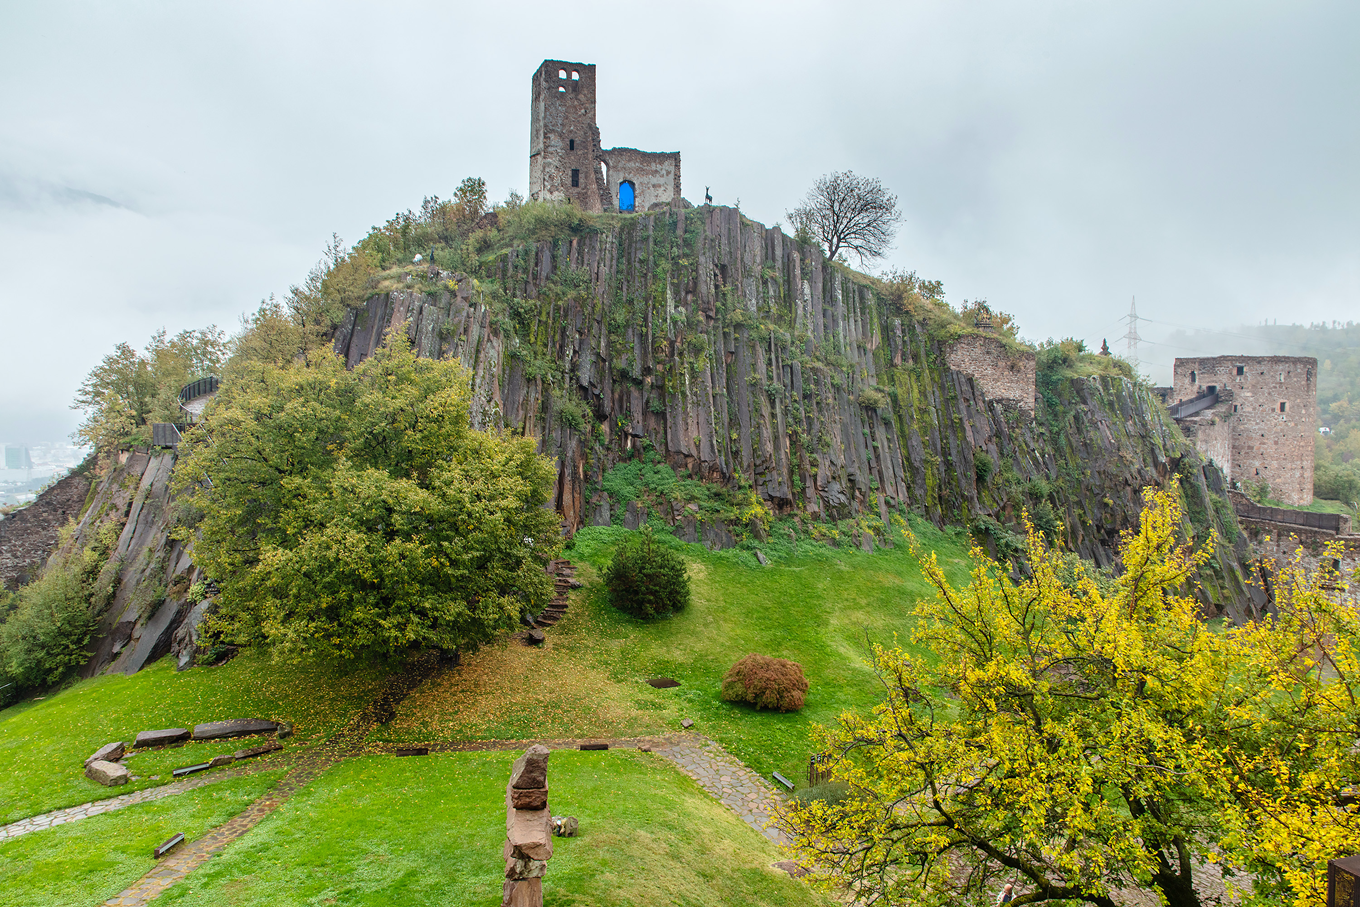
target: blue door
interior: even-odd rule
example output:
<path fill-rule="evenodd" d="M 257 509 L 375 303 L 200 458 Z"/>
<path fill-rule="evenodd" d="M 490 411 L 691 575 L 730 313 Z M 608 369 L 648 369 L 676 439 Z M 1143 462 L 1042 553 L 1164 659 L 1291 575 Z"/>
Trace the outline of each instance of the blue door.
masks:
<path fill-rule="evenodd" d="M 620 184 L 619 191 L 619 210 L 622 212 L 632 212 L 635 208 L 635 190 L 634 186 L 631 182 L 625 181 Z"/>

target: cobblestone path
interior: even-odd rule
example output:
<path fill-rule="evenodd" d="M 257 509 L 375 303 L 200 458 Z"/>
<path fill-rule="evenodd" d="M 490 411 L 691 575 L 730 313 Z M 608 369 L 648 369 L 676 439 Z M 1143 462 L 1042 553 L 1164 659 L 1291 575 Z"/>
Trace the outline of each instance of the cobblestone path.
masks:
<path fill-rule="evenodd" d="M 104 907 L 143 907 L 255 826 L 294 793 L 322 774 L 337 762 L 362 752 L 365 739 L 377 724 L 390 720 L 396 706 L 431 673 L 435 666 L 433 660 L 423 662 L 398 675 L 391 677 L 382 693 L 343 729 L 321 744 L 299 757 L 295 768 L 268 792 L 241 813 L 192 842 L 188 842 L 159 862 L 157 866 L 120 894 L 104 902 Z"/>
<path fill-rule="evenodd" d="M 262 760 L 245 768 L 231 769 L 210 775 L 189 778 L 119 796 L 53 811 L 14 822 L 0 827 L 0 840 L 6 839 L 163 798 L 236 777 L 279 767 L 287 762 L 277 760 L 270 762 Z"/>
<path fill-rule="evenodd" d="M 697 734 L 686 734 L 668 738 L 652 751 L 672 762 L 749 825 L 777 844 L 786 844 L 785 836 L 777 829 L 765 827 L 774 817 L 779 797 L 775 789 L 765 780 L 728 753 L 716 742 Z"/>

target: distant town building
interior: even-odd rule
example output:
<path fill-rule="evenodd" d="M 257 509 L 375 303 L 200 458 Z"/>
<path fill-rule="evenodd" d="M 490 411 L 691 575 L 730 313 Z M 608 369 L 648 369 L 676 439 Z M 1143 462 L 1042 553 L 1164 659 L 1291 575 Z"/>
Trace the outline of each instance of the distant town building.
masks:
<path fill-rule="evenodd" d="M 27 470 L 33 467 L 29 449 L 21 446 L 5 446 L 5 468 L 11 470 Z"/>
<path fill-rule="evenodd" d="M 1175 359 L 1172 388 L 1166 398 L 1180 427 L 1206 457 L 1213 461 L 1229 480 L 1245 488 L 1265 481 L 1273 499 L 1294 506 L 1307 506 L 1313 499 L 1314 436 L 1317 431 L 1317 359 L 1309 357 L 1263 356 L 1222 356 Z"/>

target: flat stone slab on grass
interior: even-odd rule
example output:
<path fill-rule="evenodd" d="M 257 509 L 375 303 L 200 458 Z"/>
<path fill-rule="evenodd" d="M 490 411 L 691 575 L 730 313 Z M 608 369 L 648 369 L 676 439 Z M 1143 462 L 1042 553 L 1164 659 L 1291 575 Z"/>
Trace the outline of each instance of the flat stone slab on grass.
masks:
<path fill-rule="evenodd" d="M 258 719 L 235 719 L 198 724 L 193 729 L 192 736 L 193 740 L 206 740 L 221 739 L 275 732 L 278 726 L 275 722 Z"/>
<path fill-rule="evenodd" d="M 154 747 L 163 746 L 188 740 L 190 736 L 190 730 L 183 728 L 171 728 L 151 731 L 145 731 L 138 734 L 134 743 L 134 748 Z"/>
<path fill-rule="evenodd" d="M 272 741 L 256 747 L 236 751 L 233 758 L 237 760 L 242 760 L 256 757 L 281 750 L 283 748 L 281 744 Z"/>
<path fill-rule="evenodd" d="M 647 680 L 647 683 L 651 686 L 658 689 L 663 689 L 672 688 L 680 686 L 679 681 L 669 677 L 658 677 Z"/>
<path fill-rule="evenodd" d="M 99 760 L 91 763 L 85 770 L 86 777 L 106 786 L 117 786 L 128 783 L 130 779 L 130 774 L 127 768 L 119 763 Z"/>
<path fill-rule="evenodd" d="M 88 768 L 92 763 L 98 761 L 115 762 L 122 758 L 126 751 L 125 743 L 121 741 L 115 741 L 102 747 L 84 761 L 84 765 Z"/>

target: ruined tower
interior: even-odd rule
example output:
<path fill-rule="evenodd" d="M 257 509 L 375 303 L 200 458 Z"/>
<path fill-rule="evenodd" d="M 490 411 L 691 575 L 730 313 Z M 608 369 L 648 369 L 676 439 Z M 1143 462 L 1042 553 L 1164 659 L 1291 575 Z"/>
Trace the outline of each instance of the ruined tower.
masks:
<path fill-rule="evenodd" d="M 1177 421 L 1186 434 L 1206 456 L 1213 460 L 1230 480 L 1246 485 L 1267 482 L 1272 497 L 1289 505 L 1306 506 L 1313 501 L 1314 439 L 1317 429 L 1317 359 L 1310 357 L 1264 356 L 1221 356 L 1175 359 L 1170 400 L 1182 402 L 1217 394 L 1216 403 Z"/>
<path fill-rule="evenodd" d="M 588 211 L 645 211 L 681 198 L 680 153 L 646 152 L 631 148 L 602 149 L 596 117 L 596 65 L 546 59 L 532 77 L 529 195 L 533 200 L 568 201 Z"/>

